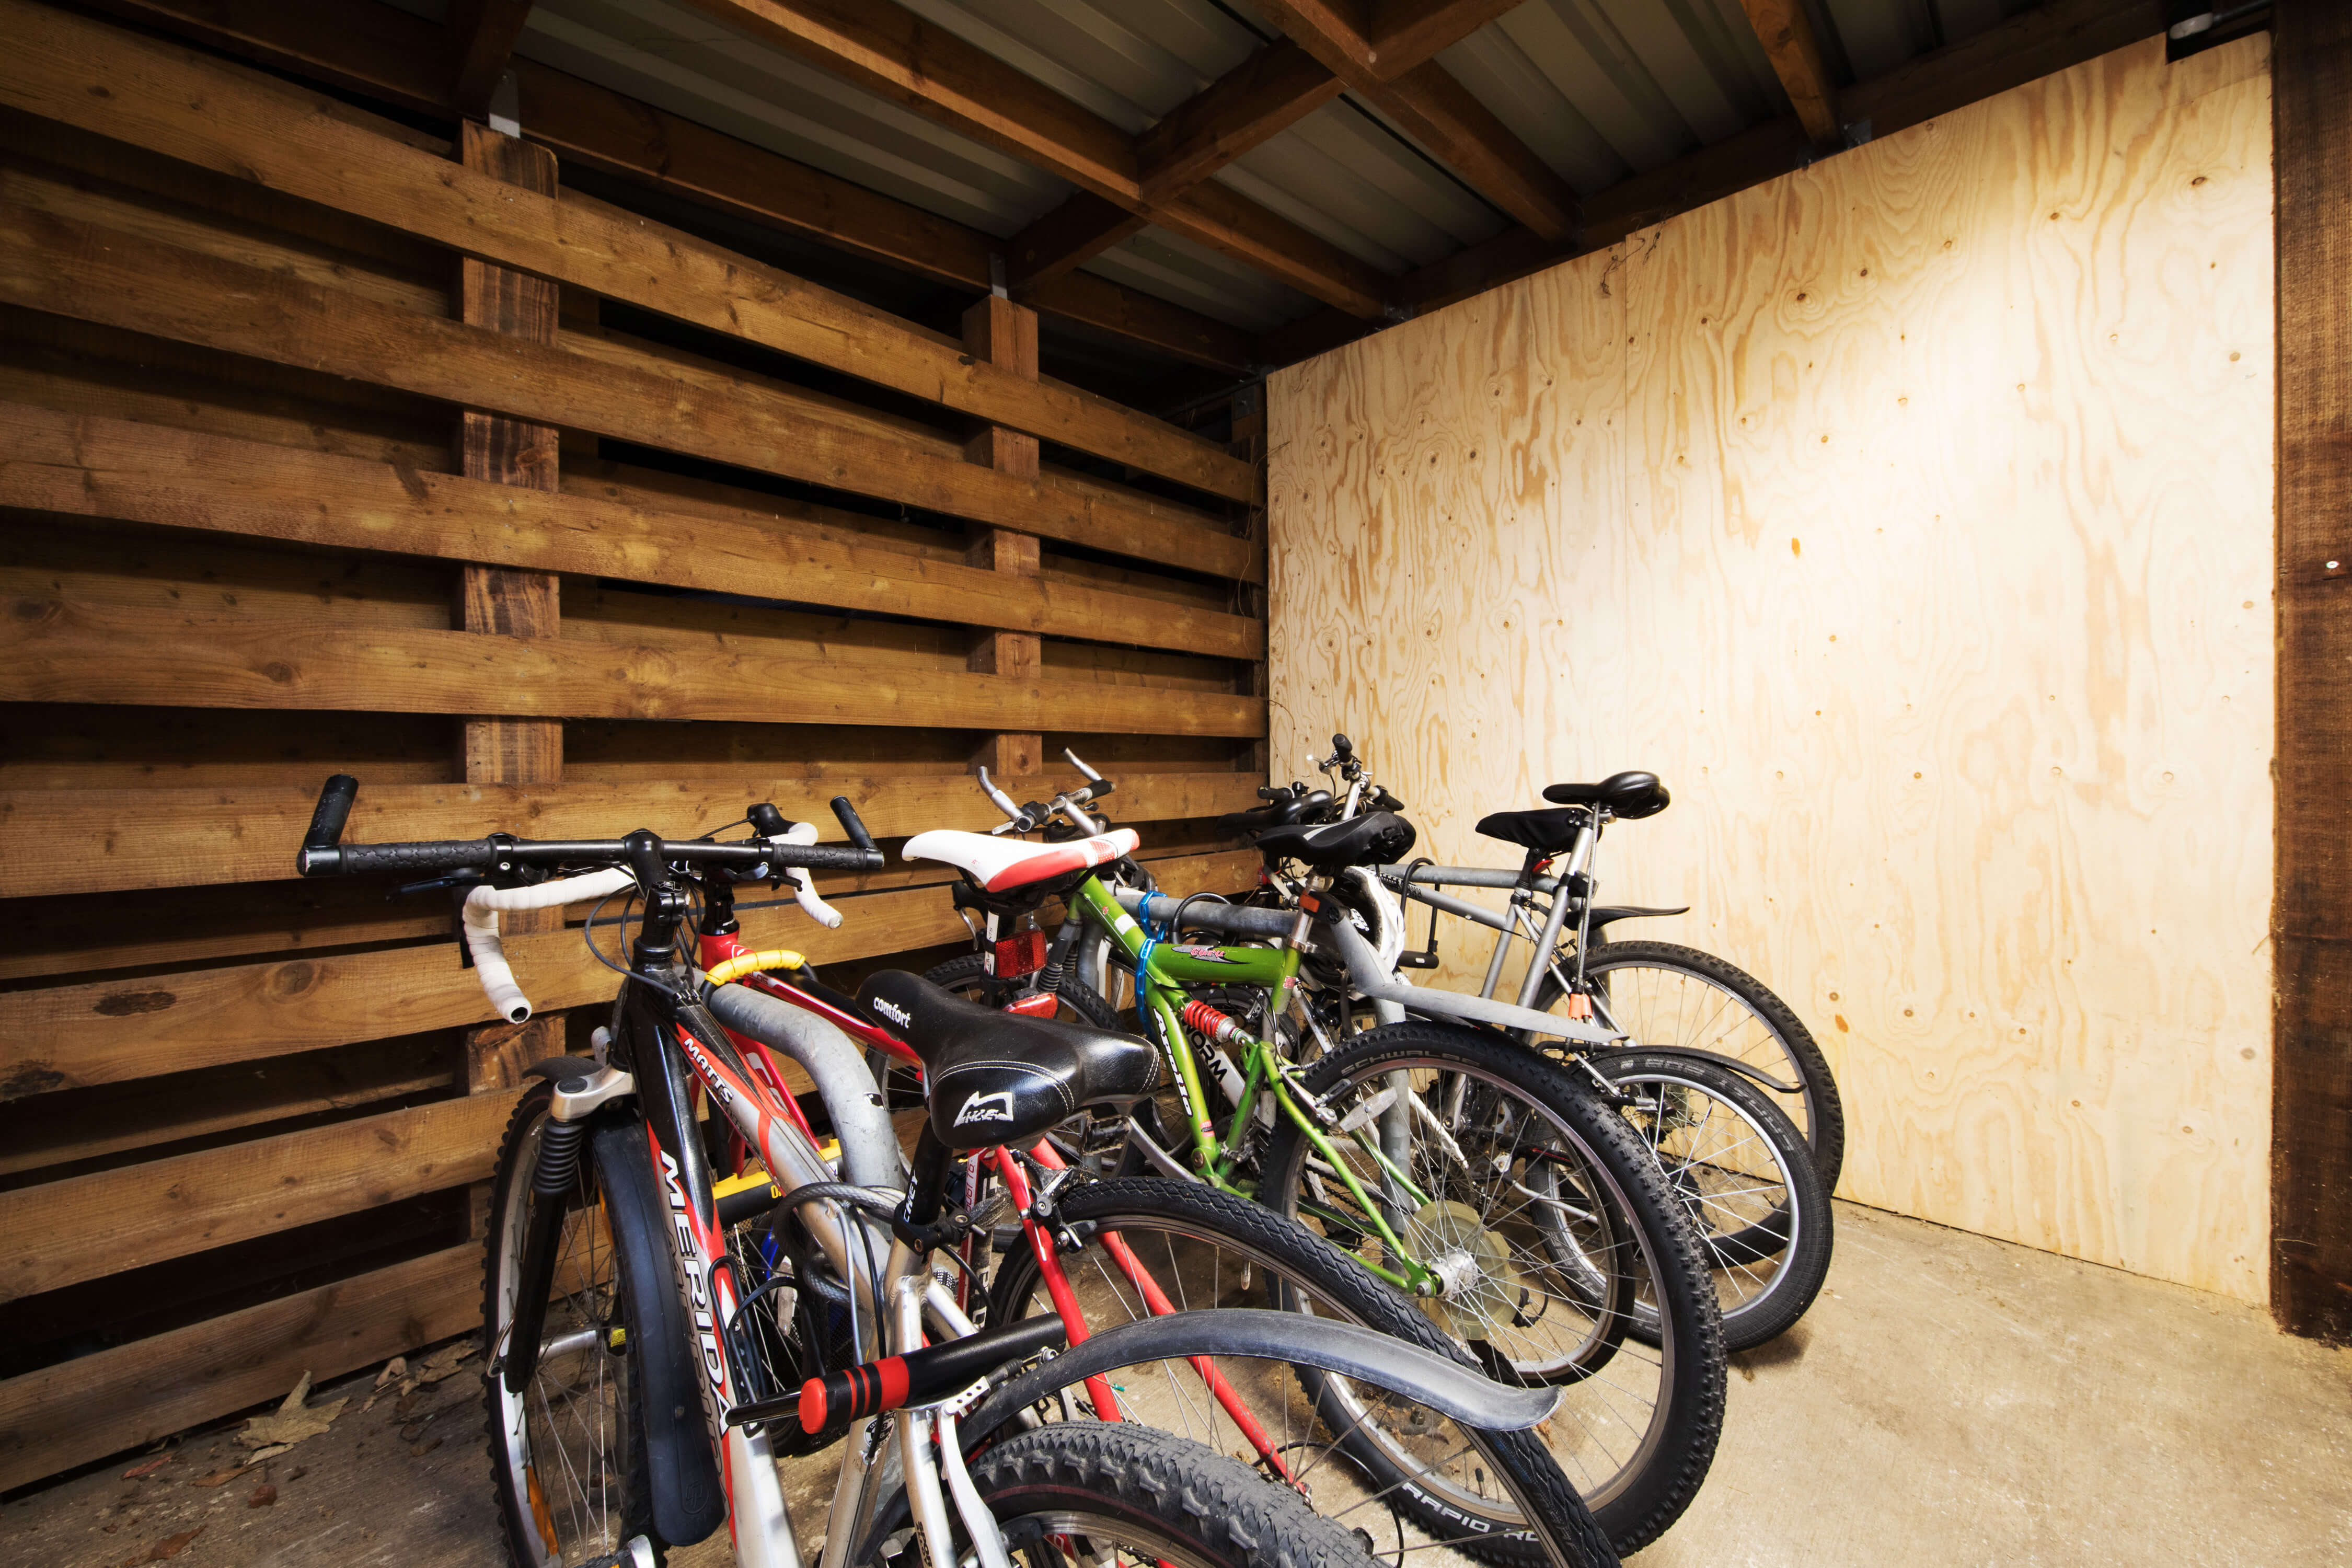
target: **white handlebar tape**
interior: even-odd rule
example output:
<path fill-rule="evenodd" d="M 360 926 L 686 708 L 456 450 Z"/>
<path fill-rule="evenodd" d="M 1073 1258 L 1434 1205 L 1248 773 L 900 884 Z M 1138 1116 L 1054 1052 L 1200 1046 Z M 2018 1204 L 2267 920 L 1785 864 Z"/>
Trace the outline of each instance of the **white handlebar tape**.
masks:
<path fill-rule="evenodd" d="M 803 910 L 813 920 L 828 929 L 838 929 L 843 923 L 843 916 L 822 900 L 814 891 L 808 871 L 802 868 L 783 868 L 782 876 L 793 886 L 796 899 Z M 817 841 L 818 830 L 812 822 L 794 823 L 778 842 L 795 845 L 814 845 Z"/>
<path fill-rule="evenodd" d="M 462 913 L 463 935 L 474 960 L 478 978 L 499 1016 L 518 1025 L 531 1017 L 531 1005 L 518 985 L 501 948 L 498 912 L 556 907 L 604 897 L 636 884 L 632 872 L 616 868 L 581 876 L 517 889 L 474 888 L 468 894 Z"/>

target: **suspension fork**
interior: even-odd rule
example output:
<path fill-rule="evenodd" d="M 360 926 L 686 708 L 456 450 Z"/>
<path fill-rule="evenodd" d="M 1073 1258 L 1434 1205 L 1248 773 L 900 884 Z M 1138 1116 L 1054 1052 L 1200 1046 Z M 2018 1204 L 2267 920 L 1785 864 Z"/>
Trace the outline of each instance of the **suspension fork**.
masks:
<path fill-rule="evenodd" d="M 1022 1204 L 1033 1247 L 1036 1247 L 1042 1273 L 1074 1346 L 1086 1337 L 1085 1325 L 1051 1238 L 1040 1223 L 1025 1217 L 1028 1204 L 1025 1178 L 1005 1150 L 996 1151 L 997 1168 L 1007 1176 L 1008 1194 Z M 1264 1462 L 1286 1482 L 1296 1485 L 1275 1442 L 1209 1356 L 1187 1358 L 1207 1387 Z M 1095 1237 L 1154 1316 L 1171 1315 L 1179 1310 L 1118 1232 L 1103 1229 Z M 1066 1169 L 1066 1163 L 1049 1143 L 1040 1141 L 1032 1157 L 1049 1169 Z M 1104 1380 L 1090 1379 L 1090 1393 Z"/>

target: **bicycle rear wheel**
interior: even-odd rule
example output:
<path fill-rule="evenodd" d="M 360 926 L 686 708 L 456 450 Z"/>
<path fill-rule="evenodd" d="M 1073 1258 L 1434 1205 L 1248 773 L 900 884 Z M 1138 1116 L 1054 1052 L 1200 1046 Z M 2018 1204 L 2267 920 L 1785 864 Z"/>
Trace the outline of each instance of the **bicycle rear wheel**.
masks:
<path fill-rule="evenodd" d="M 1679 944 L 1648 941 L 1596 942 L 1585 954 L 1584 968 L 1601 1024 L 1627 1034 L 1635 1047 L 1707 1050 L 1747 1064 L 1775 1080 L 1797 1086 L 1794 1093 L 1763 1089 L 1805 1137 L 1824 1185 L 1833 1190 L 1842 1165 L 1844 1142 L 1843 1110 L 1833 1075 L 1818 1044 L 1787 1005 L 1761 983 L 1722 959 Z M 1551 1011 L 1560 1003 L 1558 984 L 1548 976 L 1535 1001 L 1538 1010 Z"/>
<path fill-rule="evenodd" d="M 1299 1483 L 1325 1516 L 1360 1533 L 1365 1552 L 1420 1559 L 1444 1546 L 1501 1564 L 1610 1563 L 1606 1542 L 1539 1439 L 1530 1434 L 1470 1432 L 1429 1408 L 1346 1378 L 1275 1362 L 1223 1358 L 1213 1364 L 1224 1387 L 1213 1387 L 1200 1367 L 1181 1360 L 1124 1371 L 1113 1383 L 1113 1397 L 1123 1417 L 1165 1427 L 1258 1464 L 1262 1474 Z M 1068 1185 L 1054 1198 L 1053 1228 L 1078 1247 L 1058 1256 L 1090 1327 L 1097 1331 L 1151 1314 L 1150 1289 L 1171 1308 L 1268 1306 L 1363 1325 L 1464 1360 L 1430 1321 L 1346 1256 L 1263 1207 L 1201 1185 L 1149 1178 Z M 1024 1244 L 1005 1255 L 989 1293 L 990 1320 L 999 1322 L 1055 1310 L 1036 1254 Z M 1087 1398 L 1046 1412 L 1067 1417 L 1098 1413 Z"/>
<path fill-rule="evenodd" d="M 1628 1554 L 1656 1539 L 1685 1509 L 1710 1465 L 1721 1426 L 1726 1372 L 1719 1309 L 1696 1233 L 1624 1119 L 1556 1064 L 1511 1043 L 1460 1027 L 1413 1020 L 1368 1030 L 1306 1072 L 1302 1087 L 1331 1117 L 1332 1142 L 1354 1184 L 1373 1197 L 1370 1211 L 1293 1122 L 1284 1120 L 1266 1152 L 1259 1201 L 1303 1221 L 1370 1265 L 1397 1266 L 1378 1231 L 1383 1221 L 1446 1285 L 1425 1310 L 1496 1378 L 1563 1387 L 1563 1407 L 1546 1426 L 1550 1450 L 1618 1551 Z M 1406 1149 L 1374 1152 L 1370 1134 L 1401 1091 L 1411 1109 Z M 1663 1306 L 1654 1346 L 1631 1335 L 1642 1300 Z"/>

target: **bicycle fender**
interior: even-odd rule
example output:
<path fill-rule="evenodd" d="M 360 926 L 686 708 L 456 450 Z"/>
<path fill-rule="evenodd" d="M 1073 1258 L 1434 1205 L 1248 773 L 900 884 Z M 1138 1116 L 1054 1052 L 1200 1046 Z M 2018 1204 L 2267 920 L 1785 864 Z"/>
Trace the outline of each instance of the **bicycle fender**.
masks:
<path fill-rule="evenodd" d="M 671 1546 L 686 1546 L 707 1538 L 725 1521 L 728 1505 L 704 1419 L 700 1384 L 702 1373 L 695 1357 L 670 1241 L 664 1228 L 667 1213 L 647 1151 L 644 1123 L 635 1117 L 597 1126 L 592 1139 L 593 1156 L 607 1217 L 630 1294 L 629 1319 L 636 1342 L 627 1348 L 643 1387 L 647 1469 L 656 1533 Z"/>
<path fill-rule="evenodd" d="M 1227 1308 L 1179 1312 L 1113 1326 L 1007 1382 L 959 1425 L 968 1454 L 1034 1403 L 1091 1377 L 1145 1363 L 1202 1355 L 1271 1359 L 1341 1374 L 1406 1396 L 1469 1426 L 1492 1431 L 1526 1431 L 1553 1415 L 1563 1394 L 1555 1387 L 1523 1388 L 1500 1384 L 1445 1356 L 1360 1326 L 1298 1312 Z"/>

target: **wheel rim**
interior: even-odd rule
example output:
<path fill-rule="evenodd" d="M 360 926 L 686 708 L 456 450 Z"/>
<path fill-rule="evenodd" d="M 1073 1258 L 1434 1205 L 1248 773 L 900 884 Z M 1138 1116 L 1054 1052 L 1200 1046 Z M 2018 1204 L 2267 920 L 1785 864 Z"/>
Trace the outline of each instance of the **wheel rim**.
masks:
<path fill-rule="evenodd" d="M 584 1161 L 556 1247 L 555 1290 L 548 1304 L 539 1360 L 527 1387 L 517 1393 L 495 1372 L 488 1381 L 503 1440 L 503 1458 L 526 1547 L 536 1551 L 535 1562 L 578 1561 L 617 1551 L 625 1544 L 624 1494 L 629 1479 L 628 1409 L 630 1367 L 617 1300 L 618 1275 L 601 1205 Z M 516 1284 L 530 1206 L 542 1200 L 529 1189 L 545 1119 L 521 1139 L 509 1179 L 522 1189 L 523 1201 L 505 1204 L 499 1240 L 499 1335 L 491 1363 L 502 1364 L 518 1292 Z M 623 1336 L 624 1353 L 614 1353 L 614 1336 Z"/>
<path fill-rule="evenodd" d="M 1650 1346 L 1628 1342 L 1637 1297 L 1656 1298 L 1654 1266 L 1625 1219 L 1630 1208 L 1619 1184 L 1560 1120 L 1500 1079 L 1451 1059 L 1383 1056 L 1359 1077 L 1336 1086 L 1325 1103 L 1343 1122 L 1352 1105 L 1398 1070 L 1406 1071 L 1428 1116 L 1414 1111 L 1414 1121 L 1432 1134 L 1413 1138 L 1408 1171 L 1431 1200 L 1443 1195 L 1480 1215 L 1480 1229 L 1506 1243 L 1517 1287 L 1529 1296 L 1508 1323 L 1489 1315 L 1490 1337 L 1465 1342 L 1494 1376 L 1564 1387 L 1561 1407 L 1542 1430 L 1549 1448 L 1588 1504 L 1599 1508 L 1628 1488 L 1657 1452 L 1668 1425 L 1676 1348 L 1671 1335 Z M 1390 1262 L 1369 1224 L 1349 1224 L 1332 1201 L 1346 1186 L 1309 1162 L 1307 1171 L 1282 1174 L 1283 1191 L 1297 1193 L 1298 1217 L 1369 1262 Z M 1366 1190 L 1379 1192 L 1377 1164 L 1347 1142 L 1338 1145 Z M 1448 1149 L 1432 1121 L 1453 1139 Z"/>
<path fill-rule="evenodd" d="M 1393 1514 L 1392 1502 L 1338 1446 L 1349 1431 L 1359 1431 L 1425 1490 L 1452 1506 L 1496 1521 L 1504 1531 L 1524 1529 L 1525 1510 L 1450 1419 L 1404 1398 L 1326 1373 L 1320 1422 L 1305 1410 L 1318 1402 L 1302 1393 L 1297 1370 L 1279 1361 L 1222 1356 L 1214 1363 L 1262 1423 L 1291 1481 L 1303 1486 L 1315 1510 L 1379 1543 L 1381 1556 L 1410 1555 L 1492 1538 L 1490 1533 L 1442 1541 Z M 1121 1216 L 1118 1234 L 1177 1310 L 1258 1305 L 1350 1321 L 1244 1242 L 1176 1218 Z M 1250 1441 L 1207 1392 L 1191 1362 L 1172 1358 L 1114 1373 L 1113 1384 L 1124 1415 L 1207 1445 L 1281 1484 L 1285 1478 L 1252 1452 Z M 1062 1259 L 1093 1331 L 1149 1315 L 1137 1291 L 1095 1237 L 1083 1251 Z M 1024 1316 L 1052 1310 L 1042 1284 L 1032 1280 Z M 1090 1407 L 1074 1395 L 1071 1409 L 1049 1414 L 1082 1415 Z"/>

